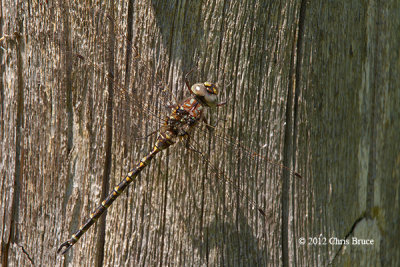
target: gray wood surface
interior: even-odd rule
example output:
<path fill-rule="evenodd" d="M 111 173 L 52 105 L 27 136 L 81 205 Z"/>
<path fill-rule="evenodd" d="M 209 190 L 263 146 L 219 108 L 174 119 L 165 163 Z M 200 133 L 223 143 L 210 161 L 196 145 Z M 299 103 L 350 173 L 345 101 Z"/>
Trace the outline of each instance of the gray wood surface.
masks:
<path fill-rule="evenodd" d="M 1 1 L 0 42 L 1 79 L 0 84 L 0 206 L 1 266 L 247 266 L 397 266 L 400 262 L 399 228 L 400 190 L 400 102 L 400 15 L 399 1 L 270 1 L 255 0 L 251 1 Z M 189 96 L 184 84 L 184 75 L 193 69 L 189 82 L 213 81 L 220 86 L 220 100 L 227 100 L 227 105 L 207 112 L 207 121 L 218 126 L 211 132 L 203 124 L 192 136 L 191 145 L 205 157 L 178 144 L 159 154 L 127 191 L 121 195 L 97 224 L 63 257 L 56 254 L 57 247 L 74 233 L 105 196 L 151 148 L 156 136 L 138 139 L 158 129 L 161 118 L 168 113 L 167 102 Z M 271 162 L 285 165 L 301 174 L 301 180 Z M 373 240 L 374 245 L 352 245 L 353 238 Z M 258 206 L 264 210 L 266 218 L 257 211 Z M 299 244 L 300 238 L 305 238 L 306 245 Z"/>

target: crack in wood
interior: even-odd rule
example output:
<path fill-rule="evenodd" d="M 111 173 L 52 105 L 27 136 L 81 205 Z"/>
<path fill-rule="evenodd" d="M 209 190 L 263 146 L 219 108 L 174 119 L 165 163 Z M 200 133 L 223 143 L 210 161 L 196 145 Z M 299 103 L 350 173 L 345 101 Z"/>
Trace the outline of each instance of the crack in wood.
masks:
<path fill-rule="evenodd" d="M 360 217 L 355 220 L 347 234 L 346 234 L 344 239 L 347 240 L 353 233 L 356 227 L 362 220 L 366 218 L 366 214 L 364 212 Z M 332 265 L 336 260 L 338 256 L 341 252 L 343 250 L 344 244 L 342 243 L 339 249 L 335 254 L 331 261 L 327 264 L 330 265 Z"/>
<path fill-rule="evenodd" d="M 33 258 L 31 257 L 24 247 L 25 246 L 19 245 L 21 244 L 16 243 L 17 246 L 21 248 L 22 251 L 27 257 L 33 266 L 35 266 Z"/>

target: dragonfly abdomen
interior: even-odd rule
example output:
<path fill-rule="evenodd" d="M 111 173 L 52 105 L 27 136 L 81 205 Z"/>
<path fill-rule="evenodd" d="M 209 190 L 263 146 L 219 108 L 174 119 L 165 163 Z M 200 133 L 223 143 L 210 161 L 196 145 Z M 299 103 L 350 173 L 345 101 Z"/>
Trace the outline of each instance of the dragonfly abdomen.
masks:
<path fill-rule="evenodd" d="M 57 251 L 59 253 L 65 254 L 83 235 L 97 220 L 107 209 L 114 201 L 129 185 L 137 176 L 150 162 L 156 154 L 163 150 L 167 148 L 174 143 L 172 138 L 172 136 L 165 137 L 161 132 L 157 141 L 157 142 L 152 151 L 139 162 L 135 168 L 130 171 L 127 175 L 113 190 L 102 202 L 90 216 L 80 229 L 72 235 L 70 239 L 65 242 L 61 244 Z"/>

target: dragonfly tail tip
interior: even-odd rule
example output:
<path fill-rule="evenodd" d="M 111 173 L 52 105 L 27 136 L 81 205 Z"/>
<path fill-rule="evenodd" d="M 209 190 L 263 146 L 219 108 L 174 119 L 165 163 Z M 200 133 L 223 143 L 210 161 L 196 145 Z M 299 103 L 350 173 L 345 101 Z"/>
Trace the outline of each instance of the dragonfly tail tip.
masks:
<path fill-rule="evenodd" d="M 61 244 L 59 248 L 57 249 L 57 253 L 63 255 L 72 247 L 72 243 L 71 245 L 70 240 L 67 241 Z"/>

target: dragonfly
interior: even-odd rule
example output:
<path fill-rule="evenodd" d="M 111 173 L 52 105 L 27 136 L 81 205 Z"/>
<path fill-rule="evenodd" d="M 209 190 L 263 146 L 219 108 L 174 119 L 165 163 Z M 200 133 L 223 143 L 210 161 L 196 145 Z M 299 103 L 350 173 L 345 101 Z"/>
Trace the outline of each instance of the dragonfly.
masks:
<path fill-rule="evenodd" d="M 59 246 L 58 253 L 65 254 L 83 235 L 87 231 L 115 200 L 150 162 L 156 154 L 166 149 L 180 140 L 186 139 L 190 137 L 190 133 L 199 121 L 203 119 L 203 109 L 206 107 L 213 107 L 225 105 L 223 103 L 217 103 L 217 98 L 218 90 L 215 84 L 208 82 L 198 83 L 191 86 L 187 85 L 192 96 L 183 101 L 179 106 L 175 107 L 171 113 L 166 119 L 158 135 L 156 143 L 150 153 L 139 161 L 139 162 L 115 188 L 90 216 L 86 223 L 66 241 Z"/>
<path fill-rule="evenodd" d="M 67 253 L 111 205 L 132 182 L 136 180 L 138 176 L 157 154 L 179 142 L 186 142 L 185 147 L 201 155 L 205 162 L 209 163 L 212 170 L 216 175 L 226 177 L 225 181 L 232 184 L 232 182 L 227 175 L 218 170 L 202 152 L 193 147 L 192 143 L 199 143 L 193 136 L 194 132 L 199 128 L 199 124 L 203 123 L 211 132 L 217 127 L 206 122 L 203 111 L 207 108 L 223 107 L 227 102 L 218 102 L 218 86 L 211 82 L 201 82 L 190 85 L 187 78 L 191 71 L 185 77 L 185 86 L 190 95 L 189 97 L 179 103 L 174 96 L 171 94 L 175 104 L 163 103 L 172 110 L 168 116 L 163 117 L 149 108 L 147 104 L 137 103 L 133 104 L 137 110 L 144 110 L 151 120 L 155 120 L 161 124 L 159 130 L 150 134 L 158 133 L 155 144 L 149 153 L 140 160 L 134 168 L 130 170 L 120 183 L 119 183 L 90 215 L 84 224 L 67 240 L 58 246 L 57 253 L 62 254 Z M 277 162 L 258 155 L 227 134 L 215 132 L 214 136 L 221 139 L 223 143 L 225 143 L 234 147 L 250 157 L 258 157 L 264 160 L 270 164 L 287 171 L 296 177 L 301 178 L 300 174 L 285 166 Z M 108 78 L 113 80 L 114 84 L 124 93 L 128 94 L 127 90 L 112 75 L 108 75 Z M 262 216 L 266 216 L 265 211 L 252 201 L 247 199 L 259 212 Z M 77 53 L 75 56 L 81 60 L 88 60 L 83 56 Z M 94 62 L 89 63 L 97 68 Z M 162 85 L 163 89 L 168 86 Z"/>

